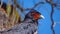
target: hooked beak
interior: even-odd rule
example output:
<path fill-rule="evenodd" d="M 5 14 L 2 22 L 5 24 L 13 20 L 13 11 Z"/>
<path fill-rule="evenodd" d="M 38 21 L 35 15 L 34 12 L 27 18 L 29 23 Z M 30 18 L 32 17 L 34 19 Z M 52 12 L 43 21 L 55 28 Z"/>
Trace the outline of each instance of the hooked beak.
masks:
<path fill-rule="evenodd" d="M 40 18 L 44 19 L 46 18 L 42 15 L 40 15 Z"/>

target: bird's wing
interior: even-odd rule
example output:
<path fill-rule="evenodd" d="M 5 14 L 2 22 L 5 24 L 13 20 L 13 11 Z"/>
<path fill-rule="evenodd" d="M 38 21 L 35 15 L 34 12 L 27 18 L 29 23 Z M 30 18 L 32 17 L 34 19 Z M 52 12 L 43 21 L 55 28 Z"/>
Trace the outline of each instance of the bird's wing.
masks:
<path fill-rule="evenodd" d="M 37 26 L 33 24 L 29 23 L 22 23 L 12 28 L 10 31 L 4 32 L 1 34 L 32 34 L 37 30 Z"/>

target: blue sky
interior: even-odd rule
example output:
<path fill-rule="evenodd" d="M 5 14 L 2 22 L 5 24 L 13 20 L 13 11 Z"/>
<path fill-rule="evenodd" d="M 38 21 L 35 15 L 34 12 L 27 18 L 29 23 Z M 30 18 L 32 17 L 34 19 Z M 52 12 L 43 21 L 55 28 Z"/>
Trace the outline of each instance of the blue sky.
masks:
<path fill-rule="evenodd" d="M 51 25 L 52 23 L 50 18 L 50 13 L 51 13 L 51 5 L 47 3 L 44 0 L 41 0 L 41 2 L 45 2 L 45 4 L 41 4 L 35 8 L 34 9 L 41 13 L 41 14 L 44 15 L 45 19 L 41 19 L 37 21 L 39 22 L 39 25 L 38 25 L 38 34 L 52 34 Z M 53 15 L 54 22 L 57 24 L 55 25 L 54 29 L 56 34 L 60 34 L 59 30 L 60 31 L 60 10 L 57 9 L 56 7 L 54 8 L 54 15 Z M 24 4 L 22 4 L 22 0 L 17 0 L 18 4 L 21 4 L 21 5 L 23 8 L 30 8 L 33 7 L 36 3 L 39 2 L 40 0 L 34 0 L 34 3 L 33 0 L 23 0 L 24 1 Z M 7 3 L 8 0 L 2 0 Z M 56 2 L 56 0 L 53 0 L 54 3 Z M 25 11 L 27 14 L 29 11 Z M 24 17 L 24 14 L 21 15 Z M 18 10 L 18 12 L 20 11 Z M 58 0 L 58 1 L 60 1 Z M 59 2 L 58 2 L 59 3 Z"/>

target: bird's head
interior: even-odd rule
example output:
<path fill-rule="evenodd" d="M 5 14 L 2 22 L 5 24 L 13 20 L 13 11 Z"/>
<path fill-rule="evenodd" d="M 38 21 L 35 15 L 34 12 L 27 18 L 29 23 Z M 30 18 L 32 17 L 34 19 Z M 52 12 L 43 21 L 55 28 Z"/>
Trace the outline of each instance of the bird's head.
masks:
<path fill-rule="evenodd" d="M 44 18 L 43 14 L 42 16 L 40 12 L 39 14 L 39 12 L 35 10 L 31 10 L 25 17 L 25 18 L 29 18 L 34 20 L 43 19 L 44 19 Z"/>

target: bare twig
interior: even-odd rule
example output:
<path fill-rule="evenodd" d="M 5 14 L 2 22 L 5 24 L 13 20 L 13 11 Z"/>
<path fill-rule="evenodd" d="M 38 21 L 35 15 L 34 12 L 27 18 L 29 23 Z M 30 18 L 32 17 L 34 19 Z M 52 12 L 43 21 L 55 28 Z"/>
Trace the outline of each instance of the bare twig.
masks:
<path fill-rule="evenodd" d="M 60 10 L 60 3 L 58 3 L 58 0 L 56 0 L 55 4 L 52 0 L 47 0 L 45 1 L 54 5 L 54 7 L 55 7 Z"/>
<path fill-rule="evenodd" d="M 18 8 L 22 11 L 24 11 L 24 8 L 21 7 L 16 1 L 17 0 L 14 0 L 14 3 L 16 6 Z"/>
<path fill-rule="evenodd" d="M 41 4 L 44 4 L 44 2 L 40 2 L 36 3 L 33 7 L 34 8 Z"/>
<path fill-rule="evenodd" d="M 29 8 L 25 8 L 27 9 L 21 7 L 16 1 L 17 0 L 14 0 L 14 3 L 17 7 L 18 8 L 22 11 L 34 9 L 36 7 L 40 4 L 44 4 L 44 2 L 40 2 L 36 3 L 33 7 Z"/>
<path fill-rule="evenodd" d="M 43 4 L 45 3 L 43 2 L 39 2 L 37 3 L 31 8 L 24 9 L 27 10 L 31 10 L 37 7 L 38 5 Z"/>
<path fill-rule="evenodd" d="M 46 0 L 51 6 L 52 10 L 50 15 L 52 23 L 51 28 L 51 29 L 53 33 L 54 34 L 55 34 L 54 27 L 54 20 L 53 20 L 54 8 L 55 4 L 51 1 L 53 0 Z"/>
<path fill-rule="evenodd" d="M 53 18 L 54 10 L 54 6 L 52 6 L 51 16 L 50 14 L 52 23 L 51 27 L 53 34 L 55 34 L 54 27 L 54 22 Z"/>

